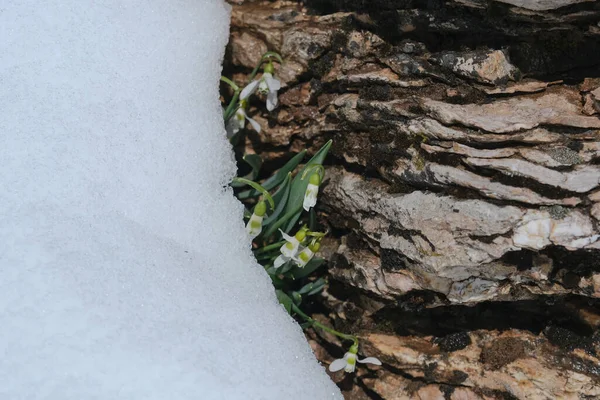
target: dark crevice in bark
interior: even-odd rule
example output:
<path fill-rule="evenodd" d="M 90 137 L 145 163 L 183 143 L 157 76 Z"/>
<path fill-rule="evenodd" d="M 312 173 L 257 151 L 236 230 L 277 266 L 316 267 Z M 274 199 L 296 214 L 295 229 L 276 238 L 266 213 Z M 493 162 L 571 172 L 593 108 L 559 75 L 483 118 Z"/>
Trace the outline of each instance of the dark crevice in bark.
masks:
<path fill-rule="evenodd" d="M 508 302 L 486 302 L 471 306 L 451 305 L 432 308 L 426 308 L 414 305 L 414 296 L 408 296 L 398 300 L 398 306 L 387 306 L 372 316 L 375 322 L 386 322 L 386 327 L 393 330 L 397 335 L 417 335 L 422 336 L 433 335 L 440 338 L 450 335 L 478 330 L 504 330 L 517 329 L 524 330 L 539 334 L 549 329 L 553 332 L 557 329 L 563 329 L 572 333 L 573 337 L 580 341 L 580 348 L 590 349 L 591 339 L 596 340 L 594 336 L 596 329 L 581 319 L 574 311 L 574 306 L 596 307 L 600 304 L 597 300 L 582 302 L 580 298 L 568 296 L 558 298 L 554 297 L 544 296 L 534 300 L 527 300 Z M 389 325 L 390 320 L 398 321 L 397 325 Z"/>

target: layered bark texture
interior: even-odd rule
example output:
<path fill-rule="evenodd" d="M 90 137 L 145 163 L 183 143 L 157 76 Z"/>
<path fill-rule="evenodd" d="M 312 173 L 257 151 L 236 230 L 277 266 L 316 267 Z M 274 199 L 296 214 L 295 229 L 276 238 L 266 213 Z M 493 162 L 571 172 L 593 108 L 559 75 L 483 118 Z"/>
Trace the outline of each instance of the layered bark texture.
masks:
<path fill-rule="evenodd" d="M 240 82 L 267 49 L 280 52 L 286 61 L 276 73 L 283 82 L 279 108 L 268 114 L 263 106 L 252 109 L 263 130 L 260 134 L 249 132 L 241 146 L 247 151 L 262 154 L 269 169 L 281 165 L 289 151 L 313 150 L 330 138 L 335 141 L 319 203 L 320 216 L 331 232 L 323 251 L 328 260 L 329 287 L 315 308 L 324 321 L 361 337 L 361 352 L 382 359 L 383 367 L 360 368 L 355 376 L 334 375 L 349 399 L 600 399 L 600 48 L 600 3 L 586 0 L 431 0 L 308 0 L 304 1 L 234 2 L 231 37 L 226 67 Z M 344 354 L 341 342 L 321 332 L 310 332 L 312 344 L 325 363 Z"/>

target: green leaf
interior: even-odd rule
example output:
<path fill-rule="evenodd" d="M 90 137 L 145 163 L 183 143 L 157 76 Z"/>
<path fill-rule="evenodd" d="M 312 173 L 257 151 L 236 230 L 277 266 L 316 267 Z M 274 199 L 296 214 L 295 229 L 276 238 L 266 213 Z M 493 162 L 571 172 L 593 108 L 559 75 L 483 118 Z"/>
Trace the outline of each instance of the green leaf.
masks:
<path fill-rule="evenodd" d="M 292 212 L 290 212 L 284 215 L 278 220 L 275 222 L 269 227 L 264 235 L 264 237 L 269 237 L 278 229 L 292 218 L 295 218 L 295 222 L 298 219 L 301 212 L 301 210 L 292 210 Z M 289 232 L 289 228 L 286 232 L 287 233 Z"/>
<path fill-rule="evenodd" d="M 332 144 L 332 140 L 329 140 L 306 164 L 298 173 L 292 182 L 292 185 L 289 197 L 285 211 L 286 214 L 293 211 L 302 209 L 302 206 L 305 192 L 309 182 L 309 178 L 307 175 L 304 180 L 302 177 L 303 173 L 314 165 L 322 165 Z M 285 231 L 289 230 L 298 221 L 290 221 L 284 230 Z"/>
<path fill-rule="evenodd" d="M 251 174 L 249 174 L 253 177 L 248 179 L 255 180 L 258 175 L 258 174 L 263 162 L 261 157 L 259 155 L 255 154 L 246 154 L 243 158 L 243 159 L 247 164 L 251 166 L 252 170 Z"/>
<path fill-rule="evenodd" d="M 282 280 L 276 275 L 269 274 L 272 281 L 273 285 L 275 288 L 276 289 L 283 289 L 285 286 L 285 284 L 283 280 Z"/>
<path fill-rule="evenodd" d="M 305 156 L 307 150 L 304 150 L 297 154 L 291 159 L 280 169 L 271 177 L 266 180 L 262 183 L 262 187 L 266 189 L 266 190 L 270 190 L 274 188 L 284 181 L 289 173 L 293 171 L 297 166 L 301 162 Z M 250 198 L 255 197 L 261 194 L 259 191 L 250 189 L 239 193 L 237 196 L 239 200 L 244 200 Z"/>
<path fill-rule="evenodd" d="M 322 291 L 324 286 L 325 286 L 326 282 L 324 278 L 321 278 L 313 283 L 313 288 L 306 294 L 309 296 L 319 293 Z"/>
<path fill-rule="evenodd" d="M 283 305 L 286 310 L 289 314 L 291 314 L 292 300 L 288 295 L 281 290 L 276 290 L 276 295 L 278 300 L 281 305 Z"/>
<path fill-rule="evenodd" d="M 276 205 L 275 209 L 270 216 L 263 221 L 263 226 L 267 227 L 276 220 L 285 208 L 289 196 L 291 179 L 291 173 L 288 173 L 286 178 L 277 191 L 272 197 Z"/>
<path fill-rule="evenodd" d="M 309 292 L 314 288 L 314 284 L 313 282 L 309 282 L 298 291 L 299 294 L 305 294 Z"/>
<path fill-rule="evenodd" d="M 291 272 L 291 276 L 293 279 L 297 279 L 305 277 L 309 275 L 317 269 L 324 264 L 325 260 L 317 257 L 313 257 L 306 265 L 304 268 L 300 268 L 296 269 Z"/>
<path fill-rule="evenodd" d="M 270 260 L 269 261 L 277 257 L 279 253 L 271 252 L 267 253 L 262 253 L 254 256 L 258 262 Z"/>
<path fill-rule="evenodd" d="M 243 157 L 243 160 L 252 168 L 251 172 L 243 177 L 244 178 L 253 181 L 258 177 L 259 172 L 262 165 L 262 158 L 255 154 L 248 154 Z M 235 188 L 243 187 L 246 184 L 239 182 L 233 181 L 230 185 Z"/>
<path fill-rule="evenodd" d="M 308 328 L 312 326 L 313 325 L 313 321 L 308 321 L 310 322 L 305 322 L 301 324 L 300 325 L 303 330 Z"/>
<path fill-rule="evenodd" d="M 301 216 L 302 212 L 302 208 L 300 208 L 290 219 L 283 230 L 285 231 L 283 232 L 289 233 L 294 227 L 297 223 Z"/>
<path fill-rule="evenodd" d="M 280 270 L 279 272 L 280 274 L 284 274 L 291 270 L 296 264 L 292 261 L 291 260 L 282 265 Z"/>
<path fill-rule="evenodd" d="M 301 304 L 302 300 L 302 295 L 299 293 L 295 291 L 292 291 L 292 299 L 297 306 Z"/>

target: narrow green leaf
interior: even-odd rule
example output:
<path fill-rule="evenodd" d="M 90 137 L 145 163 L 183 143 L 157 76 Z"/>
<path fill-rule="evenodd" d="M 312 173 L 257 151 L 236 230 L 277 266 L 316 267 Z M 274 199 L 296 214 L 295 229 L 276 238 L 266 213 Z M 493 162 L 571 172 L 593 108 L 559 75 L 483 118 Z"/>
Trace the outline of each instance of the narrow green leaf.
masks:
<path fill-rule="evenodd" d="M 291 173 L 288 174 L 286 178 L 277 191 L 272 197 L 276 205 L 275 209 L 270 216 L 263 221 L 263 226 L 267 227 L 277 219 L 285 208 L 289 196 L 291 185 Z"/>
<path fill-rule="evenodd" d="M 278 300 L 281 305 L 283 305 L 286 310 L 289 314 L 291 314 L 292 300 L 288 295 L 281 290 L 276 290 L 276 295 Z"/>
<path fill-rule="evenodd" d="M 272 281 L 273 285 L 275 288 L 276 289 L 283 289 L 285 286 L 285 282 L 278 277 L 278 276 L 273 274 L 269 274 Z"/>
<path fill-rule="evenodd" d="M 262 187 L 266 189 L 266 190 L 270 190 L 274 188 L 284 181 L 289 173 L 293 171 L 303 159 L 306 153 L 305 149 L 290 159 L 288 162 L 271 177 L 266 180 L 262 183 Z M 261 195 L 259 191 L 250 189 L 239 193 L 237 196 L 239 200 L 243 200 Z"/>
<path fill-rule="evenodd" d="M 282 245 L 286 243 L 286 242 L 287 241 L 283 240 L 282 241 L 276 242 L 255 250 L 253 250 L 254 254 L 257 255 L 267 252 L 270 252 L 274 250 L 279 249 Z"/>
<path fill-rule="evenodd" d="M 313 287 L 307 294 L 308 296 L 312 296 L 313 295 L 321 292 L 326 283 L 325 279 L 321 278 L 320 279 L 314 282 Z"/>
<path fill-rule="evenodd" d="M 251 166 L 252 170 L 251 175 L 252 176 L 251 180 L 255 180 L 258 175 L 259 172 L 263 162 L 261 157 L 259 155 L 255 154 L 246 154 L 243 158 L 243 159 L 247 164 Z"/>
<path fill-rule="evenodd" d="M 317 269 L 324 264 L 325 260 L 321 258 L 315 257 L 303 268 L 299 268 L 292 271 L 291 276 L 295 279 L 303 278 L 309 275 Z"/>
<path fill-rule="evenodd" d="M 297 223 L 301 216 L 302 212 L 302 208 L 301 208 L 299 209 L 298 209 L 297 213 L 291 216 L 289 220 L 289 221 L 285 226 L 283 230 L 284 232 L 289 233 L 294 227 Z"/>
<path fill-rule="evenodd" d="M 311 291 L 314 287 L 314 286 L 313 282 L 309 282 L 309 283 L 302 287 L 298 292 L 300 294 L 305 294 Z"/>
<path fill-rule="evenodd" d="M 275 232 L 284 224 L 289 221 L 292 217 L 296 217 L 296 214 L 300 215 L 301 209 L 302 208 L 295 210 L 291 211 L 281 217 L 269 227 L 264 235 L 264 237 L 269 237 Z M 289 232 L 289 228 L 286 232 L 286 233 Z"/>
<path fill-rule="evenodd" d="M 298 306 L 301 304 L 302 300 L 302 295 L 299 293 L 295 291 L 292 291 L 292 299 L 297 306 Z"/>
<path fill-rule="evenodd" d="M 280 274 L 284 274 L 291 270 L 296 264 L 295 263 L 291 261 L 287 261 L 286 263 L 282 265 L 279 271 Z"/>
<path fill-rule="evenodd" d="M 293 210 L 297 210 L 302 208 L 304 197 L 309 181 L 309 177 L 307 176 L 302 180 L 302 175 L 306 170 L 314 165 L 322 165 L 332 144 L 332 140 L 329 140 L 306 164 L 298 173 L 293 180 L 289 198 L 288 201 L 285 212 L 287 213 Z"/>

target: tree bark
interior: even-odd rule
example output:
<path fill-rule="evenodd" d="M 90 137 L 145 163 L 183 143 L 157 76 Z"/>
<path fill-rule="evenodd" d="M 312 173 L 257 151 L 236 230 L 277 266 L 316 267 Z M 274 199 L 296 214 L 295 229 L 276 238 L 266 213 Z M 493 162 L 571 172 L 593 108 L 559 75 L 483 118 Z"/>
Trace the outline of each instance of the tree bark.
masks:
<path fill-rule="evenodd" d="M 358 370 L 355 376 L 334 375 L 349 399 L 584 399 L 600 397 L 600 115 L 600 5 L 596 1 L 574 0 L 432 0 L 309 0 L 305 1 L 233 2 L 232 29 L 225 70 L 240 82 L 267 49 L 280 52 L 286 61 L 276 73 L 283 81 L 279 107 L 269 114 L 257 102 L 251 112 L 264 129 L 260 135 L 249 131 L 242 146 L 265 157 L 267 168 L 276 169 L 290 151 L 314 150 L 331 138 L 334 142 L 318 209 L 331 234 L 322 250 L 328 259 L 329 285 L 316 308 L 322 320 L 361 337 L 361 351 L 384 361 L 384 367 Z M 315 331 L 307 333 L 319 357 L 327 363 L 345 351 L 334 337 Z"/>

